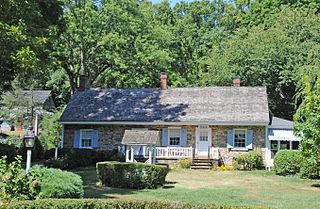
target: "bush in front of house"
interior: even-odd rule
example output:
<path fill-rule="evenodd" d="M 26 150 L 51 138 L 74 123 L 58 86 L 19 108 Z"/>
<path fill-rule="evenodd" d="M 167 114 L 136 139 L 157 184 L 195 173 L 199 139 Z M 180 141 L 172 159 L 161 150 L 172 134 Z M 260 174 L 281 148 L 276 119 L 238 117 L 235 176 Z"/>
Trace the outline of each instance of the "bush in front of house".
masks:
<path fill-rule="evenodd" d="M 181 158 L 183 159 L 178 159 L 178 160 L 177 162 L 179 167 L 185 169 L 189 169 L 191 167 L 192 163 L 192 159 L 188 158 Z"/>
<path fill-rule="evenodd" d="M 301 154 L 301 151 L 297 150 L 279 150 L 276 154 L 274 160 L 274 170 L 277 175 L 282 175 L 284 176 L 289 175 L 293 175 L 299 173 L 302 161 L 303 161 L 303 158 Z"/>
<path fill-rule="evenodd" d="M 300 175 L 302 178 L 313 179 L 320 179 L 320 165 L 316 161 L 312 161 L 305 159 L 304 159 L 301 164 L 300 171 Z"/>
<path fill-rule="evenodd" d="M 0 144 L 0 157 L 2 156 L 6 156 L 6 162 L 8 163 L 13 162 L 17 154 L 17 150 L 15 146 L 14 145 L 4 144 Z"/>
<path fill-rule="evenodd" d="M 65 171 L 59 170 L 61 169 L 46 168 L 37 169 L 41 176 L 41 191 L 39 195 L 39 198 L 79 198 L 83 197 L 84 192 L 83 187 L 83 182 L 80 176 L 71 172 Z"/>
<path fill-rule="evenodd" d="M 124 160 L 123 156 L 119 153 L 118 154 L 118 150 L 104 150 L 84 149 L 64 148 L 58 150 L 58 159 L 53 158 L 55 149 L 53 149 L 46 151 L 45 155 L 45 159 L 47 159 L 44 163 L 45 166 L 50 167 L 64 169 L 70 169 L 74 168 L 90 166 L 94 166 L 97 162 L 115 160 L 123 161 Z"/>
<path fill-rule="evenodd" d="M 14 161 L 8 164 L 6 161 L 6 157 L 2 157 L 0 160 L 0 200 L 5 201 L 11 201 L 12 199 L 25 200 L 31 200 L 36 198 L 40 191 L 40 184 L 39 186 L 40 178 L 40 174 L 35 170 L 31 169 L 27 174 L 21 167 L 22 158 L 21 156 L 17 156 Z"/>
<path fill-rule="evenodd" d="M 263 166 L 263 158 L 261 153 L 256 151 L 250 151 L 247 153 L 245 153 L 238 156 L 237 157 L 234 162 L 233 165 L 233 167 L 239 170 L 248 170 L 261 169 Z"/>
<path fill-rule="evenodd" d="M 166 176 L 170 169 L 166 166 L 158 165 L 153 165 L 141 163 L 112 162 L 100 162 L 96 164 L 97 172 L 99 180 L 103 185 L 112 187 L 140 189 L 147 188 L 153 189 L 158 187 L 164 185 Z"/>
<path fill-rule="evenodd" d="M 159 209 L 192 209 L 196 208 L 213 209 L 265 209 L 268 207 L 254 206 L 240 206 L 228 205 L 202 204 L 198 204 L 175 202 L 153 201 L 125 200 L 99 199 L 48 199 L 44 200 L 24 201 L 12 202 L 5 207 L 8 209 L 18 209 L 22 208 L 27 209 L 46 209 L 50 208 L 69 209 L 86 209 L 90 208 L 109 209 L 118 209 L 137 208 L 142 209 L 146 208 Z"/>

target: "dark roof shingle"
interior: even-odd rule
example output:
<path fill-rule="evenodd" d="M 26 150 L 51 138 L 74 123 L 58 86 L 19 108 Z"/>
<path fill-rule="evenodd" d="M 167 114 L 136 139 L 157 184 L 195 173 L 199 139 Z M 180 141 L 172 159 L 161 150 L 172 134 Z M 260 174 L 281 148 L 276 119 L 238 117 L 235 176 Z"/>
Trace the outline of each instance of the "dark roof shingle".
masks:
<path fill-rule="evenodd" d="M 138 122 L 187 122 L 226 123 L 263 123 L 268 124 L 269 117 L 266 87 L 194 87 L 192 88 L 174 88 L 166 90 L 154 89 L 90 89 L 86 91 L 77 93 L 72 97 L 61 118 L 62 122 L 74 121 L 89 122 L 102 121 L 106 122 L 115 121 Z"/>

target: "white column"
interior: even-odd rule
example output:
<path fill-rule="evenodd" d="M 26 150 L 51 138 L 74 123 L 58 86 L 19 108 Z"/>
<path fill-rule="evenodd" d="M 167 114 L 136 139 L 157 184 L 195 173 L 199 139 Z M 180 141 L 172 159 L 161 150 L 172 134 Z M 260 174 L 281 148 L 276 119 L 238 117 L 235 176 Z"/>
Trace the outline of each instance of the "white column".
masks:
<path fill-rule="evenodd" d="M 27 158 L 26 169 L 27 174 L 31 166 L 31 149 L 28 149 L 27 152 Z"/>
<path fill-rule="evenodd" d="M 60 144 L 61 148 L 63 148 L 64 142 L 64 125 L 62 125 L 61 139 L 61 146 Z"/>
<path fill-rule="evenodd" d="M 132 145 L 131 147 L 131 155 L 130 162 L 134 162 L 134 149 Z"/>
<path fill-rule="evenodd" d="M 126 147 L 126 155 L 125 156 L 126 160 L 124 161 L 129 162 L 129 153 L 130 155 L 129 148 L 130 148 L 127 144 Z"/>
<path fill-rule="evenodd" d="M 55 147 L 55 159 L 59 158 L 58 157 L 58 147 Z"/>
<path fill-rule="evenodd" d="M 152 164 L 153 163 L 152 154 L 152 146 L 149 146 L 149 164 Z"/>
<path fill-rule="evenodd" d="M 37 113 L 35 116 L 35 136 L 38 136 L 38 132 L 39 120 L 39 116 Z"/>
<path fill-rule="evenodd" d="M 289 141 L 290 150 L 292 150 L 292 141 Z"/>

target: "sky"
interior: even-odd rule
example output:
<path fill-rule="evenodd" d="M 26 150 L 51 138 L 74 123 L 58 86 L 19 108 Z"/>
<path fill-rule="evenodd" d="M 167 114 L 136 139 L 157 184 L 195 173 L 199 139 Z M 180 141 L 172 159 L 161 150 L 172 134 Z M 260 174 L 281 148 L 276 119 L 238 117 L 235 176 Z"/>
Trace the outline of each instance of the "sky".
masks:
<path fill-rule="evenodd" d="M 176 5 L 175 4 L 175 3 L 183 1 L 187 2 L 191 2 L 195 0 L 169 0 L 172 6 Z M 162 1 L 160 0 L 149 0 L 153 3 L 159 3 Z"/>

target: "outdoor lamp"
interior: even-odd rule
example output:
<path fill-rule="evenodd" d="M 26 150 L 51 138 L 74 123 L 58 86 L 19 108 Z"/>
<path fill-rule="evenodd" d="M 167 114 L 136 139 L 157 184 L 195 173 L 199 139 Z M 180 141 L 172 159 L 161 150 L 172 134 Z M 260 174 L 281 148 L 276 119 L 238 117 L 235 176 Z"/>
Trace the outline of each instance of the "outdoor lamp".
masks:
<path fill-rule="evenodd" d="M 31 126 L 29 126 L 24 137 L 25 147 L 26 145 L 27 151 L 27 155 L 26 172 L 30 171 L 29 170 L 31 165 L 31 148 L 35 147 L 34 146 L 35 140 L 35 135 L 33 131 L 33 127 Z"/>

